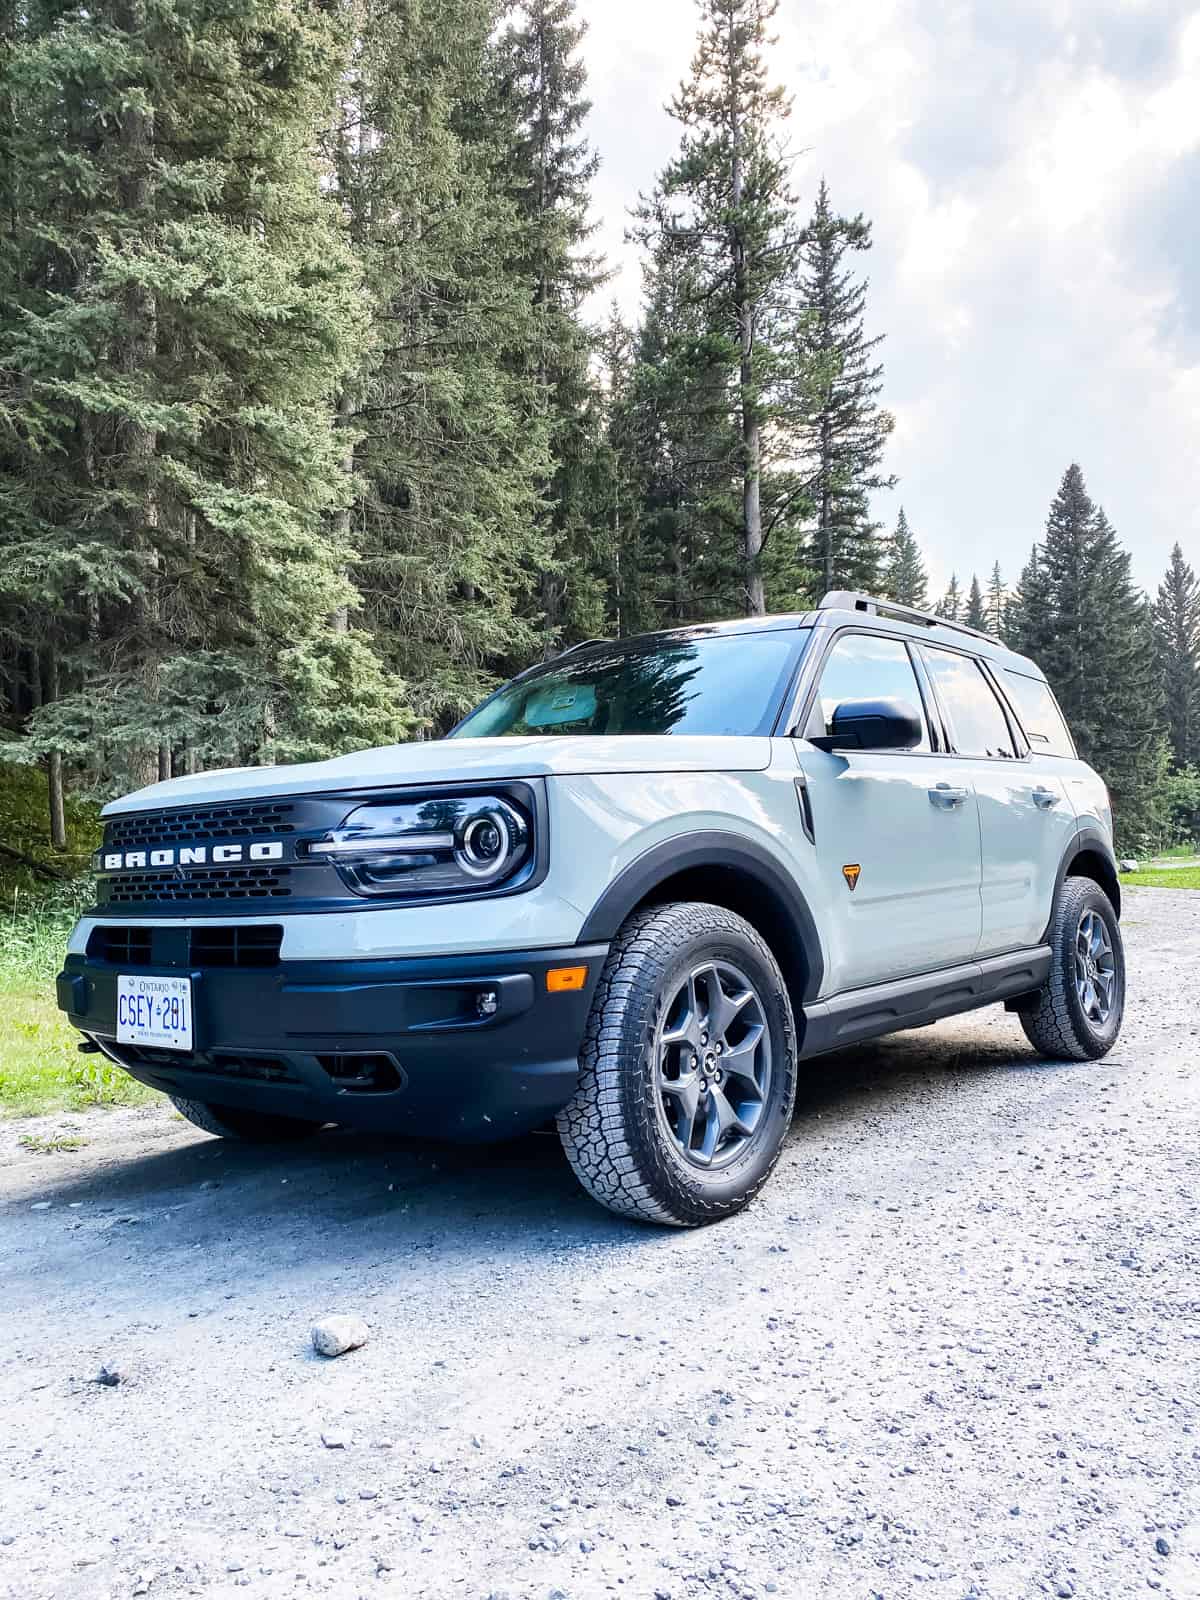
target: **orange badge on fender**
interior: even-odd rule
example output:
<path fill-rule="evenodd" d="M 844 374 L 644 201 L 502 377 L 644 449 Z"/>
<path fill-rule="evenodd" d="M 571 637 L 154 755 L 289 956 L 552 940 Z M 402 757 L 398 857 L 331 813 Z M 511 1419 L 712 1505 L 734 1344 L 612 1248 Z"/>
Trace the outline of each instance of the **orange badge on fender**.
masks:
<path fill-rule="evenodd" d="M 861 864 L 854 863 L 844 865 L 842 871 L 848 887 L 851 892 L 855 891 L 861 872 Z"/>

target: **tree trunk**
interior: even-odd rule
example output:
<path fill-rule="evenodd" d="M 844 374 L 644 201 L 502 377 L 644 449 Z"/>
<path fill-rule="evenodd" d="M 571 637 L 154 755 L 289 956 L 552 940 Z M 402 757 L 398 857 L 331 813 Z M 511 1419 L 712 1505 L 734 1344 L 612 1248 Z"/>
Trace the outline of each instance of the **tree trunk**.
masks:
<path fill-rule="evenodd" d="M 350 239 L 357 250 L 362 254 L 367 230 L 369 202 L 364 199 L 361 183 L 363 154 L 366 148 L 366 91 L 360 88 L 358 98 L 340 96 L 336 104 L 338 131 L 334 156 L 335 176 L 343 207 L 347 213 Z M 349 480 L 355 470 L 356 446 L 348 431 L 356 413 L 351 392 L 352 376 L 348 374 L 339 392 L 336 407 L 336 427 L 347 434 L 340 465 Z M 334 541 L 340 554 L 350 548 L 353 505 L 348 504 L 336 513 L 333 526 Z M 346 634 L 349 626 L 349 607 L 343 603 L 330 617 L 330 626 L 335 633 Z M 347 136 L 347 128 L 352 125 L 355 130 L 353 141 Z M 342 562 L 342 575 L 348 575 L 348 562 Z"/>
<path fill-rule="evenodd" d="M 349 550 L 352 506 L 348 504 L 337 512 L 334 525 L 335 544 L 340 558 L 343 552 Z M 339 394 L 337 406 L 337 424 L 340 429 L 347 430 L 353 415 L 353 406 L 348 387 L 344 386 Z M 341 465 L 348 478 L 353 474 L 355 463 L 355 448 L 352 438 L 347 434 L 347 442 L 342 452 Z M 348 631 L 348 606 L 344 604 L 335 610 L 331 618 L 331 625 L 334 633 L 343 634 Z M 346 562 L 341 562 L 341 569 L 344 575 L 348 569 Z"/>
<path fill-rule="evenodd" d="M 561 593 L 552 572 L 543 570 L 540 576 L 539 595 L 545 618 L 543 659 L 549 659 L 561 650 L 561 642 L 558 637 Z"/>
<path fill-rule="evenodd" d="M 818 534 L 824 574 L 824 592 L 829 592 L 834 589 L 834 570 L 833 505 L 830 484 L 830 461 L 832 453 L 832 443 L 828 420 L 824 420 L 822 425 L 821 465 L 820 469 L 821 481 Z"/>
<path fill-rule="evenodd" d="M 44 702 L 42 671 L 40 652 L 36 647 L 30 647 L 26 653 L 26 679 L 29 711 L 33 712 L 41 708 Z"/>
<path fill-rule="evenodd" d="M 48 757 L 48 795 L 51 848 L 58 851 L 66 850 L 67 844 L 64 797 L 63 762 L 61 753 L 53 750 Z"/>
<path fill-rule="evenodd" d="M 64 798 L 63 763 L 61 752 L 56 750 L 50 752 L 47 765 L 48 783 L 48 803 L 51 847 L 55 850 L 65 850 L 67 843 Z M 59 697 L 59 670 L 57 650 L 51 645 L 46 652 L 45 671 L 46 692 L 49 703 L 54 703 Z"/>
<path fill-rule="evenodd" d="M 157 439 L 154 430 L 135 417 L 125 418 L 120 435 L 127 466 L 126 485 L 130 492 L 129 530 L 132 548 L 149 552 L 147 587 L 133 604 L 148 700 L 156 699 L 158 599 L 155 579 L 157 550 L 153 532 L 158 524 L 156 493 L 152 472 Z M 151 116 L 129 103 L 122 108 L 116 133 L 120 150 L 120 172 L 117 187 L 120 206 L 127 217 L 138 219 L 143 234 L 151 232 L 152 220 L 148 214 L 151 197 L 150 169 L 153 158 Z M 135 377 L 151 367 L 157 347 L 157 309 L 153 290 L 133 277 L 125 289 L 123 321 L 116 348 L 117 364 L 122 373 Z M 134 41 L 146 29 L 146 0 L 126 0 L 114 10 L 116 25 Z M 158 765 L 157 749 L 141 752 L 133 764 L 139 777 L 151 782 Z"/>
<path fill-rule="evenodd" d="M 536 18 L 538 59 L 537 91 L 538 99 L 535 127 L 535 205 L 538 228 L 535 301 L 539 313 L 537 321 L 538 357 L 536 375 L 539 399 L 548 420 L 548 438 L 553 439 L 554 406 L 551 397 L 547 350 L 550 289 L 546 256 L 542 231 L 550 208 L 547 189 L 547 175 L 549 156 L 549 116 L 547 88 L 547 60 L 546 17 L 544 12 Z M 542 570 L 539 581 L 539 597 L 544 613 L 544 659 L 550 659 L 561 647 L 559 629 L 564 595 L 553 571 Z M 552 509 L 547 518 L 553 554 L 557 554 L 555 519 Z M 550 498 L 551 482 L 543 479 L 540 488 L 543 499 Z"/>
<path fill-rule="evenodd" d="M 739 63 L 734 36 L 734 18 L 729 16 L 730 125 L 732 156 L 731 191 L 733 218 L 731 236 L 734 273 L 734 297 L 739 340 L 739 403 L 742 445 L 743 515 L 741 549 L 746 606 L 752 616 L 765 613 L 765 598 L 761 564 L 763 541 L 761 506 L 761 428 L 753 387 L 753 366 L 755 311 L 747 270 L 747 256 L 743 223 L 740 213 L 744 195 L 744 159 L 742 140 Z"/>

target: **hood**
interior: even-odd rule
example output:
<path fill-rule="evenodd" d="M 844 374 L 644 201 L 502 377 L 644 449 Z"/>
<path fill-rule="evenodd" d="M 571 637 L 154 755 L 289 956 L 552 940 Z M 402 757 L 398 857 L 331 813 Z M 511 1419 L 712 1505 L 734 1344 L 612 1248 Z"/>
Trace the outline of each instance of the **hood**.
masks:
<path fill-rule="evenodd" d="M 771 763 L 771 741 L 765 736 L 628 735 L 624 736 L 559 736 L 458 739 L 407 743 L 371 749 L 315 763 L 221 769 L 153 784 L 107 804 L 103 815 L 232 800 L 360 789 L 521 778 L 666 771 L 760 771 Z"/>

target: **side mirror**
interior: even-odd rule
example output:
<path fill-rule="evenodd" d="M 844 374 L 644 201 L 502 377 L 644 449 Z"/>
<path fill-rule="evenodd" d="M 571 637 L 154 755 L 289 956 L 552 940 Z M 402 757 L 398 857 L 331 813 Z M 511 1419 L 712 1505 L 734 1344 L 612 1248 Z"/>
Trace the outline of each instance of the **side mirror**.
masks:
<path fill-rule="evenodd" d="M 833 713 L 831 734 L 811 738 L 808 742 L 825 751 L 854 749 L 867 750 L 911 750 L 921 743 L 923 729 L 920 715 L 908 702 L 898 699 L 864 699 L 841 702 Z"/>

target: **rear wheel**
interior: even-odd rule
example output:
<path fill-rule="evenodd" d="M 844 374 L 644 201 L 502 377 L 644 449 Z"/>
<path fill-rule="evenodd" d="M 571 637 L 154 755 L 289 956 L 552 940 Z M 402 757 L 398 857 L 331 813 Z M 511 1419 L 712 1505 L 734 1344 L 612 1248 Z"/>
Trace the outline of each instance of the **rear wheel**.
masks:
<path fill-rule="evenodd" d="M 768 946 L 747 922 L 721 907 L 684 902 L 652 909 L 632 917 L 616 937 L 594 999 L 580 1060 L 581 1072 L 576 1096 L 558 1118 L 559 1133 L 576 1175 L 595 1199 L 619 1214 L 653 1223 L 690 1227 L 719 1219 L 744 1207 L 765 1183 L 777 1161 L 793 1110 L 796 1074 L 796 1039 L 792 1012 L 782 974 Z"/>
<path fill-rule="evenodd" d="M 293 1142 L 313 1135 L 322 1127 L 322 1123 L 170 1096 L 171 1102 L 184 1117 L 202 1130 L 220 1137 L 248 1142 L 268 1144 Z"/>
<path fill-rule="evenodd" d="M 1018 1013 L 1027 1038 L 1042 1055 L 1061 1060 L 1100 1059 L 1116 1042 L 1122 1024 L 1125 992 L 1125 959 L 1119 922 L 1108 896 L 1092 879 L 1068 876 L 1059 893 L 1050 939 L 1052 958 L 1049 976 L 1031 1006 Z"/>

